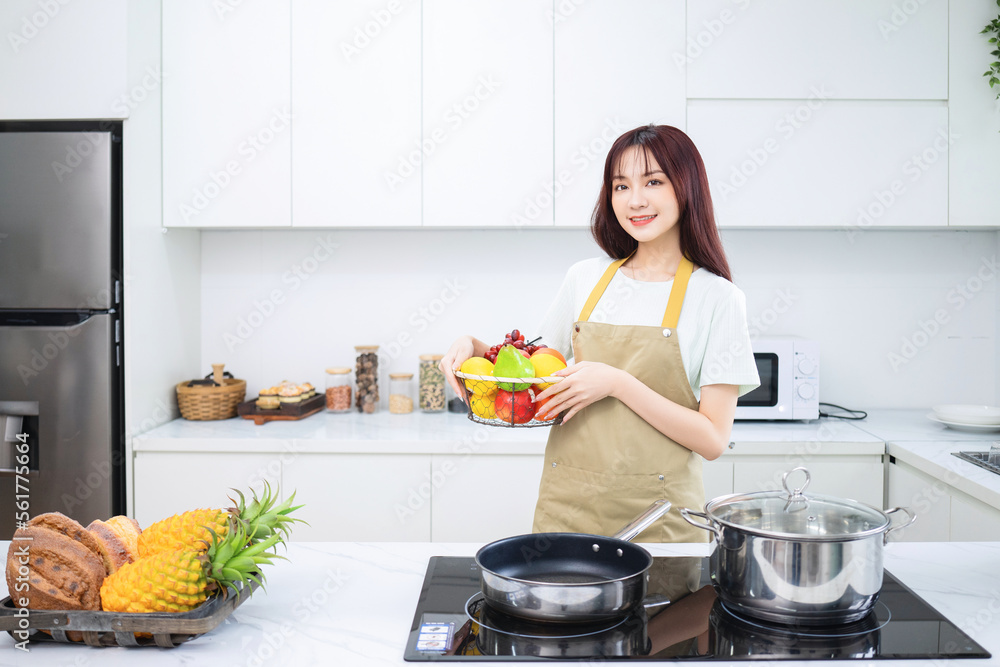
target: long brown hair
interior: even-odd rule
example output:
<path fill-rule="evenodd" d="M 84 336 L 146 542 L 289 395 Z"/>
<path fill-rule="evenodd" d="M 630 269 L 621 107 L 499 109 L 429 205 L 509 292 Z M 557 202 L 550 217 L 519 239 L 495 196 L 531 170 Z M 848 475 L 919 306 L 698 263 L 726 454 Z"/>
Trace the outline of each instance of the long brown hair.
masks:
<path fill-rule="evenodd" d="M 694 263 L 728 280 L 732 281 L 730 269 L 715 222 L 712 202 L 704 163 L 695 145 L 685 133 L 675 127 L 649 125 L 636 128 L 620 136 L 611 147 L 605 163 L 602 188 L 592 218 L 592 232 L 596 242 L 607 254 L 616 259 L 627 257 L 636 250 L 639 243 L 622 228 L 613 210 L 611 200 L 613 175 L 627 149 L 634 147 L 641 148 L 646 160 L 654 160 L 671 182 L 678 202 L 681 253 Z"/>

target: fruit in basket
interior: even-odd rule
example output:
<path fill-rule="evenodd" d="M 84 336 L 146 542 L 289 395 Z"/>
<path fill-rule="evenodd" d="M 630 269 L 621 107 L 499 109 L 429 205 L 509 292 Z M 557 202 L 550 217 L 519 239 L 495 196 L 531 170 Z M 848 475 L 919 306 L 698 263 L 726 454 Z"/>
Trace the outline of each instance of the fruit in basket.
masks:
<path fill-rule="evenodd" d="M 46 610 L 100 610 L 100 588 L 107 574 L 97 539 L 76 521 L 58 512 L 37 515 L 15 532 L 8 553 L 6 569 L 7 584 L 14 606 Z"/>
<path fill-rule="evenodd" d="M 544 347 L 544 345 L 535 345 L 533 341 L 526 341 L 524 334 L 515 328 L 512 332 L 505 334 L 505 338 L 504 342 L 491 347 L 483 356 L 492 363 L 496 363 L 498 353 L 503 348 L 509 346 L 519 350 L 524 356 L 528 357 L 540 347 Z"/>
<path fill-rule="evenodd" d="M 567 363 L 565 357 L 556 349 L 542 345 L 537 347 L 535 351 L 531 355 L 531 357 L 535 357 L 539 355 L 550 355 L 560 360 L 564 365 Z"/>
<path fill-rule="evenodd" d="M 566 368 L 566 364 L 552 354 L 535 354 L 529 360 L 533 367 L 535 372 L 535 377 L 547 377 L 551 376 L 558 371 Z M 534 389 L 541 391 L 553 385 L 552 382 L 535 384 Z"/>
<path fill-rule="evenodd" d="M 493 375 L 494 367 L 493 363 L 482 357 L 471 357 L 464 361 L 459 370 L 465 374 L 474 375 L 489 376 Z M 465 385 L 472 394 L 482 394 L 496 389 L 495 383 L 480 380 L 468 379 L 464 379 Z"/>
<path fill-rule="evenodd" d="M 544 407 L 553 397 L 551 396 L 540 401 L 536 399 L 535 406 L 535 412 L 534 419 L 541 421 L 553 421 L 558 415 L 558 413 L 551 414 L 547 416 L 541 416 L 544 411 Z M 543 391 L 536 386 L 532 390 L 533 396 L 536 396 Z"/>
<path fill-rule="evenodd" d="M 504 422 L 516 424 L 523 424 L 529 422 L 535 415 L 536 407 L 529 389 L 511 392 L 502 389 L 498 389 L 495 401 L 496 417 Z"/>
<path fill-rule="evenodd" d="M 272 559 L 282 557 L 265 551 L 283 542 L 283 534 L 276 531 L 263 541 L 253 542 L 242 524 L 234 519 L 224 535 L 214 534 L 206 550 L 192 548 L 160 553 L 129 564 L 106 578 L 99 590 L 103 611 L 136 613 L 159 612 L 186 612 L 198 607 L 214 592 L 221 592 L 237 585 L 248 586 L 251 580 L 261 583 L 260 565 L 271 564 Z"/>
<path fill-rule="evenodd" d="M 497 417 L 495 405 L 495 401 L 498 390 L 495 386 L 492 391 L 485 393 L 471 394 L 469 401 L 470 408 L 474 415 L 483 419 L 491 420 Z"/>
<path fill-rule="evenodd" d="M 276 533 L 288 534 L 291 523 L 302 520 L 288 516 L 302 505 L 293 508 L 295 492 L 283 503 L 277 505 L 277 490 L 273 493 L 266 482 L 261 498 L 253 491 L 251 501 L 246 503 L 244 495 L 238 491 L 239 499 L 237 507 L 228 509 L 198 509 L 171 516 L 153 524 L 141 533 L 138 540 L 138 554 L 143 558 L 160 553 L 185 549 L 206 550 L 213 533 L 225 538 L 230 528 L 230 519 L 234 519 L 252 541 L 260 541 Z"/>
<path fill-rule="evenodd" d="M 535 371 L 529 359 L 521 354 L 516 348 L 505 346 L 497 353 L 497 360 L 493 372 L 494 376 L 500 378 L 535 378 Z M 501 390 L 510 391 L 519 391 L 526 390 L 532 385 L 528 383 L 521 383 L 499 382 L 498 385 Z"/>

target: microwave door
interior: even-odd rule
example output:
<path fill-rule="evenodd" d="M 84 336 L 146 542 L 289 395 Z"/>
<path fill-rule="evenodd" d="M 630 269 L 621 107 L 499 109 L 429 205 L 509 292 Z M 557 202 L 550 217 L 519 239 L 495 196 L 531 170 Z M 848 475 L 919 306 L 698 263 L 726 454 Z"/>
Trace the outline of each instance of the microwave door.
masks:
<path fill-rule="evenodd" d="M 119 437 L 113 429 L 116 366 L 113 336 L 113 316 L 77 314 L 83 322 L 32 324 L 0 312 L 0 419 L 3 423 L 0 481 L 0 535 L 11 536 L 15 528 L 14 497 L 26 494 L 30 516 L 52 511 L 62 512 L 85 525 L 94 519 L 112 516 L 112 499 L 117 490 L 116 470 L 121 463 L 112 459 L 113 446 Z M 19 441 L 26 439 L 32 460 L 27 478 L 15 474 Z M 14 430 L 26 435 L 20 440 Z"/>

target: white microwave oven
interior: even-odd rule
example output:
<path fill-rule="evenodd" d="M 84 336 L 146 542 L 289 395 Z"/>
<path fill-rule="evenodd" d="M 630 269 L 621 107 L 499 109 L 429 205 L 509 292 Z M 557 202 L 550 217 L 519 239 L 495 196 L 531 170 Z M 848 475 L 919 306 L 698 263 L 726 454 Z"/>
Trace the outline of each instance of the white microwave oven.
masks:
<path fill-rule="evenodd" d="M 819 342 L 795 337 L 759 338 L 752 341 L 752 347 L 761 385 L 738 399 L 735 416 L 736 420 L 811 420 L 819 418 Z"/>

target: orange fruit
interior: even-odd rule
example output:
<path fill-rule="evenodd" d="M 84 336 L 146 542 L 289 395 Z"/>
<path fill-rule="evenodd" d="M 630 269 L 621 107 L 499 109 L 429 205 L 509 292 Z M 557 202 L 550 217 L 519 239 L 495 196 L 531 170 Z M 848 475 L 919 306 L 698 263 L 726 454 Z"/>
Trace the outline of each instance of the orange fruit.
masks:
<path fill-rule="evenodd" d="M 567 363 L 565 358 L 557 349 L 546 347 L 538 348 L 531 356 L 533 357 L 537 355 L 551 355 L 557 358 L 565 364 Z"/>

